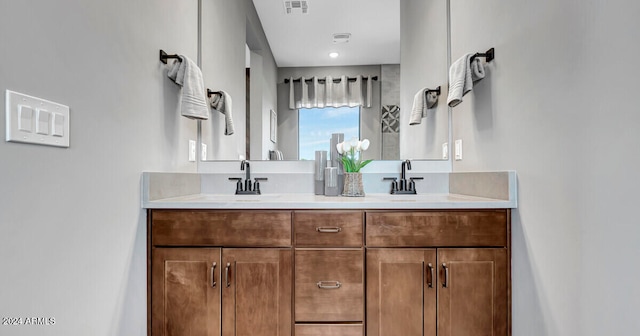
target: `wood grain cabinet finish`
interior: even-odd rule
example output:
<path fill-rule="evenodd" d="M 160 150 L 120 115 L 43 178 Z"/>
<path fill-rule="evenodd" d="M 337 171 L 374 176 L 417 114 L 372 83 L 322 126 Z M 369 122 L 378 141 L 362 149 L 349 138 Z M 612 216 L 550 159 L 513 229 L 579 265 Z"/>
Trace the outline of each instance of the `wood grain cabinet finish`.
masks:
<path fill-rule="evenodd" d="M 465 247 L 494 247 L 507 245 L 507 216 L 506 211 L 418 211 L 366 212 L 366 247 L 444 247 L 448 246 Z"/>
<path fill-rule="evenodd" d="M 295 211 L 293 215 L 294 229 L 294 239 L 296 247 L 359 247 L 363 246 L 363 237 L 364 215 L 363 211 Z"/>
<path fill-rule="evenodd" d="M 149 268 L 148 275 L 149 311 L 148 336 L 292 336 L 292 301 L 293 255 L 291 244 L 291 211 L 250 211 L 244 214 L 233 211 L 210 211 L 150 210 L 149 215 Z M 262 247 L 260 246 L 283 245 L 288 247 Z M 226 244 L 243 248 L 225 247 Z M 264 233 L 264 241 L 258 238 Z"/>
<path fill-rule="evenodd" d="M 341 249 L 328 249 L 324 250 L 308 249 L 296 249 L 295 254 L 295 322 L 345 322 L 364 321 L 364 258 L 362 249 L 347 250 Z"/>
<path fill-rule="evenodd" d="M 151 289 L 151 324 L 149 328 L 149 334 L 155 336 L 189 335 L 196 336 L 221 336 L 221 322 L 219 318 L 221 310 L 221 296 L 220 287 L 213 287 L 211 283 L 220 278 L 212 269 L 214 263 L 220 264 L 221 250 L 218 248 L 202 248 L 198 249 L 184 248 L 162 248 L 153 250 L 152 256 Z"/>
<path fill-rule="evenodd" d="M 291 246 L 291 211 L 254 210 L 250 211 L 220 210 L 153 210 L 152 215 L 152 244 L 158 246 L 219 246 L 242 247 L 286 247 Z"/>
<path fill-rule="evenodd" d="M 367 285 L 367 336 L 390 336 L 395 335 L 412 336 L 436 336 L 436 318 L 437 276 L 436 249 L 379 249 L 373 248 L 366 251 Z"/>
<path fill-rule="evenodd" d="M 222 336 L 291 336 L 291 310 L 292 260 L 291 249 L 223 249 L 222 269 Z"/>
<path fill-rule="evenodd" d="M 346 336 L 511 336 L 510 209 L 489 210 L 149 210 L 148 265 L 148 335 L 153 336 L 319 336 L 323 335 Z"/>
<path fill-rule="evenodd" d="M 363 328 L 363 324 L 297 324 L 295 327 L 295 335 L 298 336 L 364 336 Z"/>
<path fill-rule="evenodd" d="M 508 288 L 507 253 L 506 249 L 485 249 L 474 248 L 470 249 L 438 249 L 438 259 L 440 278 L 440 284 L 438 288 L 438 336 L 473 335 L 507 335 L 508 325 Z"/>
<path fill-rule="evenodd" d="M 367 336 L 392 336 L 396 335 L 419 336 L 474 336 L 478 335 L 511 336 L 510 297 L 510 210 L 479 211 L 412 211 L 368 212 L 366 216 L 366 229 L 367 317 L 366 324 Z"/>

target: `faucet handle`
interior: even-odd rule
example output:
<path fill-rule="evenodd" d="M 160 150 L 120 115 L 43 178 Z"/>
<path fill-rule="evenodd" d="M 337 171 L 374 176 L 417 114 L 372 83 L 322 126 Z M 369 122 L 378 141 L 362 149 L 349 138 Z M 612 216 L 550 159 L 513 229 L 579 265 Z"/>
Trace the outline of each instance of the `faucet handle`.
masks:
<path fill-rule="evenodd" d="M 241 178 L 229 177 L 231 178 L 227 178 L 231 181 L 236 181 L 236 195 L 239 191 L 243 191 L 242 185 L 241 180 L 242 182 L 242 178 Z"/>
<path fill-rule="evenodd" d="M 391 189 L 390 193 L 393 194 L 398 191 L 398 185 L 397 178 L 395 177 L 384 177 L 383 180 L 391 180 Z"/>
<path fill-rule="evenodd" d="M 415 184 L 415 180 L 422 180 L 425 178 L 423 177 L 412 177 L 408 179 L 410 180 L 408 190 L 411 191 L 416 191 Z"/>
<path fill-rule="evenodd" d="M 260 181 L 266 181 L 269 179 L 267 178 L 254 178 L 255 182 L 254 183 L 253 189 L 257 194 L 261 194 L 260 187 Z"/>

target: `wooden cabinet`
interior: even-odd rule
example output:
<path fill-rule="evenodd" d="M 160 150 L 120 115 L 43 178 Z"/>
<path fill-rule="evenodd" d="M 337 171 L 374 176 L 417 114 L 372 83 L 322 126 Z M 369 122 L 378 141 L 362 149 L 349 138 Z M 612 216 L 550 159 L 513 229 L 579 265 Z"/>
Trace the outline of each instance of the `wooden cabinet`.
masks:
<path fill-rule="evenodd" d="M 149 335 L 154 336 L 249 336 L 397 336 L 474 336 L 478 335 L 511 336 L 510 296 L 510 210 L 257 210 L 149 210 L 149 254 Z"/>
<path fill-rule="evenodd" d="M 221 335 L 221 321 L 211 316 L 220 316 L 221 306 L 221 296 L 219 283 L 215 286 L 211 285 L 219 278 L 216 274 L 216 266 L 220 264 L 221 249 L 161 248 L 153 251 L 151 270 L 151 323 L 149 334 L 154 336 L 187 335 L 201 336 Z"/>
<path fill-rule="evenodd" d="M 295 245 L 294 287 L 295 325 L 296 336 L 327 335 L 359 336 L 364 335 L 365 297 L 363 233 L 364 227 L 364 211 L 331 211 L 295 211 L 293 218 Z"/>
<path fill-rule="evenodd" d="M 213 336 L 291 336 L 292 294 L 292 273 L 293 259 L 291 247 L 291 212 L 258 211 L 245 213 L 229 211 L 154 211 L 149 212 L 150 242 L 149 298 L 150 312 L 149 335 L 156 336 Z M 195 225 L 184 232 L 178 229 L 184 227 L 185 223 Z M 254 246 L 290 246 L 286 247 L 250 247 Z"/>
<path fill-rule="evenodd" d="M 507 335 L 508 302 L 507 249 L 497 248 L 482 249 L 478 248 L 462 249 L 438 249 L 438 261 L 440 278 L 438 287 L 438 336 L 469 335 Z"/>
<path fill-rule="evenodd" d="M 508 210 L 494 211 L 444 211 L 367 213 L 366 231 L 367 309 L 367 336 L 405 335 L 410 336 L 469 336 L 482 335 L 503 336 L 510 335 L 510 308 L 509 239 Z"/>
<path fill-rule="evenodd" d="M 223 249 L 222 267 L 222 336 L 229 336 L 244 335 L 249 336 L 280 336 L 291 335 L 291 292 L 292 258 L 290 249 L 277 249 Z"/>
<path fill-rule="evenodd" d="M 436 249 L 421 250 L 417 249 L 382 249 L 374 248 L 367 250 L 366 260 L 367 274 L 367 336 L 397 335 L 410 336 L 436 335 L 436 294 L 437 290 Z"/>

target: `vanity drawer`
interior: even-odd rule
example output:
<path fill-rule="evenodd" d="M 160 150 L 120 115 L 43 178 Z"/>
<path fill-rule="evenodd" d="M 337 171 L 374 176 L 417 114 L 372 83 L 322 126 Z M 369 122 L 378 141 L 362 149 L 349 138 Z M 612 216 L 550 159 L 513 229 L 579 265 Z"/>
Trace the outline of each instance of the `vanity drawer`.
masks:
<path fill-rule="evenodd" d="M 364 216 L 362 211 L 296 211 L 293 216 L 294 228 L 294 242 L 296 246 L 317 247 L 361 247 L 363 244 L 363 222 Z"/>
<path fill-rule="evenodd" d="M 419 247 L 423 246 L 436 247 L 445 246 L 468 247 L 498 247 L 507 246 L 507 238 L 508 210 L 477 210 L 472 211 L 424 211 L 366 212 L 366 246 L 371 247 Z"/>
<path fill-rule="evenodd" d="M 328 335 L 335 336 L 364 336 L 363 328 L 363 324 L 295 324 L 295 336 L 324 336 Z"/>
<path fill-rule="evenodd" d="M 334 322 L 343 321 L 356 322 L 363 321 L 364 311 L 364 253 L 362 249 L 351 249 L 347 250 L 329 249 L 318 250 L 310 249 L 298 249 L 295 253 L 295 320 L 302 322 Z"/>
<path fill-rule="evenodd" d="M 241 247 L 286 247 L 291 246 L 292 239 L 291 228 L 291 211 L 274 211 L 260 210 L 254 211 L 204 210 L 152 210 L 150 215 L 152 235 L 152 244 L 158 246 L 218 246 Z"/>

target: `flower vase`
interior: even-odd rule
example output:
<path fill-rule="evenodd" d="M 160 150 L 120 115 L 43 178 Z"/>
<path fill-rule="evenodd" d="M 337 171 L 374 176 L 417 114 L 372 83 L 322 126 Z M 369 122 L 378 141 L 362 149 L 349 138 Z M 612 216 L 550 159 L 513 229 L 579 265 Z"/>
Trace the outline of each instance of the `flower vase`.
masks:
<path fill-rule="evenodd" d="M 358 172 L 344 172 L 344 188 L 342 196 L 355 197 L 361 197 L 365 196 L 362 179 L 362 174 Z"/>

